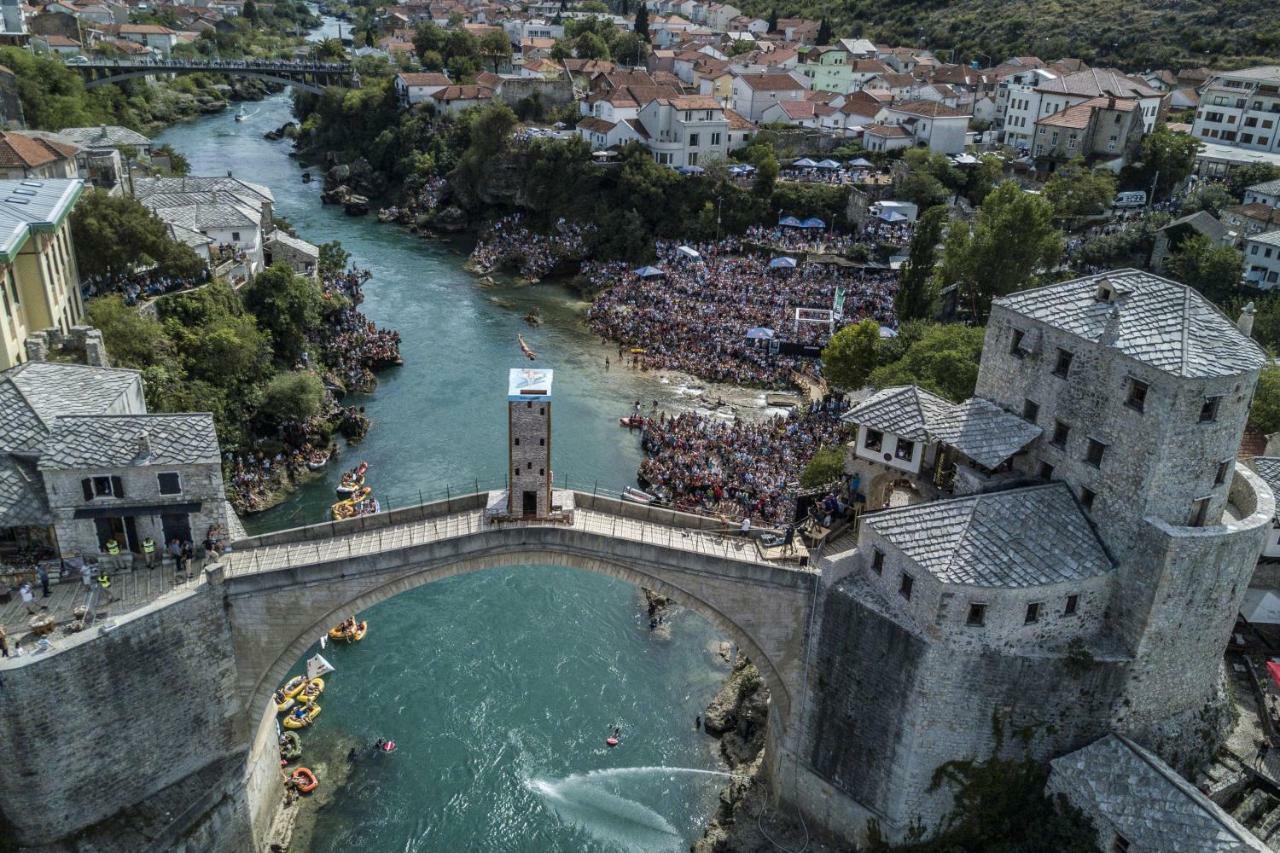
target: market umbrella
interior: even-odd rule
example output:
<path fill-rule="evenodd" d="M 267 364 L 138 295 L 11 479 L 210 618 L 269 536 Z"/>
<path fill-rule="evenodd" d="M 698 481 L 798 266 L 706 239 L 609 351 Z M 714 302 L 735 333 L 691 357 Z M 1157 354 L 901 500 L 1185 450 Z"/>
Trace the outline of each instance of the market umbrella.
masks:
<path fill-rule="evenodd" d="M 775 334 L 774 330 L 764 327 L 753 327 L 746 332 L 746 338 L 756 340 L 772 340 Z"/>
<path fill-rule="evenodd" d="M 779 225 L 785 227 L 803 227 L 801 220 L 793 216 L 787 216 L 779 219 Z"/>
<path fill-rule="evenodd" d="M 890 223 L 906 220 L 908 217 L 904 214 L 900 212 L 892 210 L 884 210 L 879 214 L 879 218 Z"/>
<path fill-rule="evenodd" d="M 874 164 L 863 158 L 858 158 L 849 162 L 848 166 L 855 168 L 872 168 Z"/>
<path fill-rule="evenodd" d="M 808 158 L 802 158 L 792 163 L 792 168 L 813 168 L 818 165 L 816 162 Z"/>
<path fill-rule="evenodd" d="M 797 263 L 794 258 L 784 256 L 775 258 L 771 260 L 769 266 L 774 269 L 796 269 Z"/>
<path fill-rule="evenodd" d="M 809 229 L 822 229 L 826 227 L 825 223 L 822 219 L 815 217 L 811 217 L 806 219 L 801 223 L 801 227 Z"/>
<path fill-rule="evenodd" d="M 665 272 L 659 268 L 651 266 L 644 266 L 633 271 L 634 273 L 641 278 L 653 278 L 665 276 Z"/>
<path fill-rule="evenodd" d="M 816 163 L 816 168 L 827 169 L 839 169 L 840 165 L 838 162 L 831 159 L 825 159 Z"/>

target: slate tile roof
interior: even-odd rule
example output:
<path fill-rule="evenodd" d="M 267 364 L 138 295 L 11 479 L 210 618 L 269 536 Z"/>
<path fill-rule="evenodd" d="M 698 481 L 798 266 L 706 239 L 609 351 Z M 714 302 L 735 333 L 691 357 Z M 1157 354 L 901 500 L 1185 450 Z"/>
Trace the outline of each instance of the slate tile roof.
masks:
<path fill-rule="evenodd" d="M 1280 457 L 1274 457 L 1256 456 L 1246 462 L 1249 466 L 1267 485 L 1275 494 L 1280 495 Z M 1280 516 L 1280 507 L 1276 513 Z"/>
<path fill-rule="evenodd" d="M 1228 376 L 1259 368 L 1268 362 L 1266 355 L 1252 339 L 1240 333 L 1235 324 L 1194 289 L 1150 273 L 1126 268 L 999 297 L 992 303 L 1092 342 L 1101 342 L 1113 309 L 1118 309 L 1118 335 L 1112 345 L 1124 355 L 1174 375 L 1189 378 Z M 1114 302 L 1097 301 L 1099 286 L 1105 279 L 1118 294 Z"/>
<path fill-rule="evenodd" d="M 35 526 L 47 526 L 52 522 L 40 478 L 29 463 L 23 463 L 6 454 L 0 454 L 0 527 Z"/>
<path fill-rule="evenodd" d="M 1247 188 L 1250 191 L 1261 194 L 1274 195 L 1280 195 L 1280 178 L 1274 180 L 1252 185 Z"/>
<path fill-rule="evenodd" d="M 46 470 L 121 467 L 135 465 L 161 465 L 215 463 L 220 462 L 220 451 L 211 414 L 115 415 L 71 417 L 59 418 L 42 444 L 39 469 Z M 144 436 L 150 451 L 144 455 L 140 450 Z"/>
<path fill-rule="evenodd" d="M 33 451 L 47 433 L 47 427 L 18 390 L 11 382 L 0 382 L 0 412 L 4 413 L 0 420 L 0 449 L 7 451 Z"/>
<path fill-rule="evenodd" d="M 1229 851 L 1266 851 L 1271 849 L 1157 757 L 1121 735 L 1110 734 L 1088 746 L 1051 761 L 1051 785 L 1099 814 L 1137 850 L 1167 851 L 1183 850 L 1201 853 L 1225 853 Z"/>
<path fill-rule="evenodd" d="M 5 415 L 0 426 L 0 447 L 9 450 L 30 450 L 32 445 L 22 446 L 17 445 L 23 435 L 31 436 L 36 429 L 41 437 L 60 415 L 103 415 L 139 382 L 139 373 L 132 370 L 50 362 L 28 362 L 0 374 L 0 409 Z M 31 416 L 23 414 L 24 406 Z"/>
<path fill-rule="evenodd" d="M 1019 588 L 1076 581 L 1110 571 L 1114 566 L 1064 482 L 913 505 L 866 515 L 862 522 L 943 583 L 986 587 Z"/>
<path fill-rule="evenodd" d="M 843 420 L 917 441 L 937 441 L 952 447 L 986 468 L 994 468 L 1035 440 L 1043 430 L 985 400 L 976 398 L 957 405 L 915 386 L 895 386 L 876 393 L 844 415 Z"/>

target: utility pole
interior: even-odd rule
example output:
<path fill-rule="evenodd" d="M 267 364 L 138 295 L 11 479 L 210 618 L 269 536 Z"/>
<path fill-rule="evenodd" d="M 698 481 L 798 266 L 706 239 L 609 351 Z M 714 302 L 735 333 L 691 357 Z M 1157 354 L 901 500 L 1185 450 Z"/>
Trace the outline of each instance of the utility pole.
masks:
<path fill-rule="evenodd" d="M 1155 202 L 1155 197 L 1156 189 L 1160 172 L 1157 169 L 1152 181 L 1148 202 L 1148 206 L 1149 208 L 1153 206 Z"/>

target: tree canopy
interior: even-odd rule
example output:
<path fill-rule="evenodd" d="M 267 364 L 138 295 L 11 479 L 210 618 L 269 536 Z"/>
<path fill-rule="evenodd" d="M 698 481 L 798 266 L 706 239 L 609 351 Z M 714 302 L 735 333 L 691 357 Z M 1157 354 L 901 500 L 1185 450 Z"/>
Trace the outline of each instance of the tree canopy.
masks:
<path fill-rule="evenodd" d="M 296 274 L 285 264 L 277 263 L 260 274 L 241 291 L 245 306 L 257 316 L 259 324 L 270 336 L 272 350 L 281 363 L 291 365 L 297 362 L 306 347 L 307 333 L 319 324 L 323 307 L 323 298 L 318 284 L 310 278 Z"/>
<path fill-rule="evenodd" d="M 958 403 L 972 396 L 976 383 L 985 329 L 957 324 L 905 324 L 900 330 L 896 348 L 903 351 L 899 357 L 878 367 L 867 377 L 870 384 L 877 388 L 913 384 Z"/>
<path fill-rule="evenodd" d="M 1115 195 L 1116 183 L 1114 175 L 1103 169 L 1089 169 L 1081 158 L 1060 166 L 1045 184 L 1044 195 L 1052 205 L 1056 216 L 1060 219 L 1069 220 L 1102 213 L 1109 207 Z"/>
<path fill-rule="evenodd" d="M 902 268 L 899 286 L 895 299 L 895 312 L 899 322 L 927 319 L 932 314 L 934 292 L 933 285 L 939 245 L 949 216 L 947 207 L 938 205 L 929 208 L 919 218 L 910 245 L 908 258 Z"/>
<path fill-rule="evenodd" d="M 1211 301 L 1221 303 L 1230 298 L 1238 288 L 1242 276 L 1243 254 L 1233 247 L 1217 245 L 1205 235 L 1193 232 L 1183 238 L 1165 261 L 1165 272 L 1171 277 L 1195 288 Z"/>
<path fill-rule="evenodd" d="M 111 194 L 104 190 L 94 189 L 83 194 L 72 211 L 71 226 L 79 270 L 83 276 L 90 278 L 100 276 L 114 277 L 153 265 L 161 275 L 181 277 L 196 276 L 204 269 L 205 263 L 191 248 L 173 239 L 166 225 L 132 196 Z"/>
<path fill-rule="evenodd" d="M 1248 418 L 1249 425 L 1268 435 L 1280 432 L 1280 367 L 1272 365 L 1265 368 L 1260 372 Z"/>
<path fill-rule="evenodd" d="M 877 351 L 880 343 L 880 327 L 874 320 L 866 319 L 847 326 L 835 333 L 823 349 L 821 354 L 824 378 L 837 387 L 848 390 L 857 390 L 865 385 L 868 377 L 876 366 Z"/>

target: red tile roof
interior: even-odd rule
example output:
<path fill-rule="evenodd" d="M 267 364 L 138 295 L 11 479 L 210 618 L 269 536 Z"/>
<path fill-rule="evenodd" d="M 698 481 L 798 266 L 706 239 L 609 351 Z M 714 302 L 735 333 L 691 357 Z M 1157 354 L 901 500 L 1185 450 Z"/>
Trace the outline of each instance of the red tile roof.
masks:
<path fill-rule="evenodd" d="M 75 146 L 47 139 L 27 136 L 19 133 L 0 131 L 0 166 L 34 168 L 74 157 L 78 150 Z"/>

